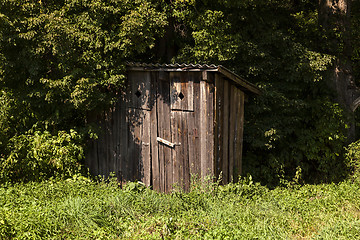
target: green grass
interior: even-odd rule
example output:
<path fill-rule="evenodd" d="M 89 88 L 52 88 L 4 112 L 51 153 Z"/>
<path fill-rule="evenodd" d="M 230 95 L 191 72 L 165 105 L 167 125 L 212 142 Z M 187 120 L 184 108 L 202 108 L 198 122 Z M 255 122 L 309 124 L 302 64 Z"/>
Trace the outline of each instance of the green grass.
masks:
<path fill-rule="evenodd" d="M 190 193 L 174 192 L 170 194 L 161 194 L 134 183 L 129 184 L 124 190 L 120 189 L 114 181 L 100 183 L 81 178 L 64 181 L 49 181 L 38 183 L 8 185 L 0 187 L 0 239 L 162 239 L 291 239 L 360 239 L 360 183 L 348 181 L 336 184 L 293 186 L 286 188 L 277 188 L 272 190 L 249 181 L 221 186 L 214 184 L 204 187 L 200 183 L 194 184 Z"/>

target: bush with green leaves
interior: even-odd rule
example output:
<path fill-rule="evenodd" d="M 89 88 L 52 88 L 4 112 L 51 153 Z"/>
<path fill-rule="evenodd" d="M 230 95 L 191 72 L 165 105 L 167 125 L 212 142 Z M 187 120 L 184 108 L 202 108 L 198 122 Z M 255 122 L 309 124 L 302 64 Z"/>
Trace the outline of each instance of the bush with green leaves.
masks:
<path fill-rule="evenodd" d="M 357 141 L 352 143 L 346 148 L 346 154 L 347 166 L 353 177 L 358 179 L 360 176 L 360 140 Z"/>
<path fill-rule="evenodd" d="M 43 180 L 52 177 L 59 177 L 63 178 L 68 177 L 80 172 L 81 168 L 80 163 L 84 156 L 84 151 L 80 144 L 81 136 L 73 130 L 69 132 L 61 131 L 55 136 L 46 131 L 41 132 L 41 131 L 28 132 L 24 134 L 11 138 L 9 143 L 10 153 L 6 158 L 1 158 L 0 174 L 2 181 L 16 180 L 29 181 Z"/>

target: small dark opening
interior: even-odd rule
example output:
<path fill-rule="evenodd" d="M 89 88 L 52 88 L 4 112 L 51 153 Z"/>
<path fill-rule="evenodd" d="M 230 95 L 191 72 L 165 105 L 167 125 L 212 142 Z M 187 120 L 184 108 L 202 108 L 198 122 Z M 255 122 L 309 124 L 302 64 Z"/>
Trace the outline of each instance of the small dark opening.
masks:
<path fill-rule="evenodd" d="M 139 98 L 141 96 L 141 92 L 139 90 L 134 94 Z"/>
<path fill-rule="evenodd" d="M 182 92 L 180 92 L 179 97 L 181 100 L 185 97 Z"/>

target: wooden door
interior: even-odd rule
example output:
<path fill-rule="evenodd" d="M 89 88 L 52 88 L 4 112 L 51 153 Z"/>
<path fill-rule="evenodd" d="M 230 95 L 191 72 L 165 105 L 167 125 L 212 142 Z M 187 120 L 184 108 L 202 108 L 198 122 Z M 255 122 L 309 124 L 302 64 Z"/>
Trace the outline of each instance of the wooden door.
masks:
<path fill-rule="evenodd" d="M 160 72 L 158 75 L 157 88 L 156 109 L 152 109 L 156 112 L 156 125 L 157 131 L 156 135 L 154 134 L 156 138 L 151 142 L 154 144 L 152 150 L 153 153 L 157 154 L 156 156 L 152 156 L 152 160 L 153 188 L 162 192 L 168 192 L 171 190 L 173 179 L 172 170 L 171 147 L 160 140 L 171 141 L 170 114 L 170 94 L 169 77 L 168 73 Z"/>
<path fill-rule="evenodd" d="M 200 174 L 201 163 L 200 162 L 199 133 L 196 122 L 200 120 L 200 110 L 197 115 L 193 109 L 199 108 L 199 101 L 194 101 L 194 92 L 200 92 L 200 80 L 196 78 L 199 74 L 184 72 L 136 72 L 129 74 L 128 101 L 127 119 L 129 140 L 126 148 L 127 154 L 127 159 L 123 158 L 123 168 L 134 175 L 127 175 L 128 179 L 139 180 L 143 182 L 147 185 L 152 185 L 154 190 L 165 192 L 169 192 L 176 186 L 188 191 L 190 184 L 190 177 L 192 173 L 196 173 Z"/>
<path fill-rule="evenodd" d="M 173 186 L 189 191 L 191 174 L 190 167 L 194 168 L 194 158 L 193 150 L 196 144 L 192 142 L 194 135 L 197 131 L 194 122 L 194 86 L 195 74 L 188 72 L 170 72 L 171 115 L 170 119 L 171 129 L 171 140 L 174 144 L 171 154 L 173 166 Z"/>
<path fill-rule="evenodd" d="M 160 74 L 157 90 L 158 90 L 157 99 L 157 121 L 158 133 L 157 138 L 158 168 L 153 167 L 153 176 L 158 179 L 160 185 L 159 190 L 168 192 L 176 186 L 185 190 L 189 190 L 191 169 L 195 169 L 195 165 L 192 161 L 196 159 L 194 150 L 196 145 L 194 141 L 196 136 L 194 106 L 194 81 L 193 74 L 185 72 L 172 72 L 164 74 Z"/>

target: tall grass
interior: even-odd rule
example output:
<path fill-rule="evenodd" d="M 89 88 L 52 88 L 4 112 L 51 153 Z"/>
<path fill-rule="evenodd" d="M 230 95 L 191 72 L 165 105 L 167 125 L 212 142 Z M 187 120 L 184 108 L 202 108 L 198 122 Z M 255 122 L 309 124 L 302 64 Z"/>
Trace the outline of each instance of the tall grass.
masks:
<path fill-rule="evenodd" d="M 0 239 L 162 239 L 319 239 L 353 239 L 360 238 L 360 183 L 347 181 L 339 184 L 333 184 L 294 186 L 270 190 L 249 180 L 243 180 L 239 183 L 222 186 L 215 184 L 204 185 L 198 182 L 193 183 L 191 192 L 185 193 L 178 191 L 167 194 L 158 193 L 136 183 L 131 183 L 121 190 L 115 181 L 107 182 L 103 181 L 97 182 L 80 177 L 64 181 L 46 181 L 39 183 L 4 185 L 0 188 Z"/>

